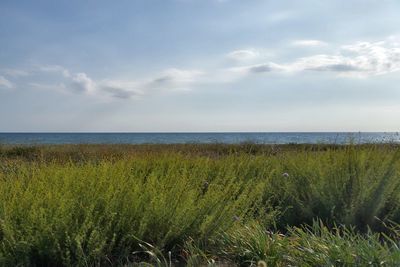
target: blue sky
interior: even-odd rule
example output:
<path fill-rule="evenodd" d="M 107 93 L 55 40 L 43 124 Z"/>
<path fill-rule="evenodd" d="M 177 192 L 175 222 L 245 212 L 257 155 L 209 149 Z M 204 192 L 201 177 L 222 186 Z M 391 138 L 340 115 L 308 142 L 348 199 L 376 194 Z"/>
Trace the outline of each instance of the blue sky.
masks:
<path fill-rule="evenodd" d="M 1 0 L 0 6 L 0 131 L 137 131 L 141 132 L 196 131 L 400 131 L 400 120 L 400 2 L 385 0 L 290 0 L 183 0 L 61 1 L 15 1 Z"/>

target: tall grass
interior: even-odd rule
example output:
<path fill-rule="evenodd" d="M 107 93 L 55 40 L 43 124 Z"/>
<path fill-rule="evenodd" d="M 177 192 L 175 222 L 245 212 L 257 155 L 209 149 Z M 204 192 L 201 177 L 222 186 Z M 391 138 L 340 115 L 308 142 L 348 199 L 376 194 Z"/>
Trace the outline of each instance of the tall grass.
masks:
<path fill-rule="evenodd" d="M 347 146 L 340 150 L 330 150 L 320 153 L 302 151 L 288 153 L 279 157 L 279 163 L 274 164 L 276 172 L 265 194 L 273 197 L 275 204 L 286 210 L 279 222 L 281 226 L 290 225 L 299 225 L 305 223 L 312 223 L 313 218 L 319 218 L 328 224 L 337 223 L 356 226 L 360 230 L 366 230 L 366 226 L 377 227 L 381 223 L 374 218 L 400 220 L 398 198 L 400 194 L 399 164 L 400 160 L 398 149 L 389 147 L 371 147 L 363 149 L 355 146 Z"/>
<path fill-rule="evenodd" d="M 112 262 L 131 256 L 132 252 L 139 249 L 138 240 L 143 240 L 166 250 L 173 250 L 177 244 L 189 237 L 206 240 L 217 231 L 229 228 L 234 221 L 234 216 L 246 217 L 260 202 L 263 185 L 260 181 L 234 175 L 240 173 L 247 177 L 252 171 L 251 162 L 240 166 L 230 157 L 216 164 L 206 159 L 190 159 L 177 155 L 169 155 L 169 157 L 152 157 L 123 160 L 114 163 L 104 162 L 79 165 L 68 163 L 63 165 L 53 164 L 33 164 L 19 163 L 17 168 L 13 170 L 14 165 L 6 166 L 6 171 L 2 172 L 0 180 L 1 256 L 11 265 L 21 262 L 26 264 L 33 262 L 43 265 L 61 264 L 65 265 Z M 237 173 L 232 170 L 241 168 Z"/>
<path fill-rule="evenodd" d="M 269 266 L 399 266 L 400 260 L 400 251 L 398 247 L 398 241 L 400 237 L 396 234 L 392 237 L 378 233 L 369 232 L 364 235 L 357 232 L 352 228 L 347 228 L 342 226 L 338 227 L 328 228 L 320 221 L 314 221 L 311 226 L 295 227 L 289 227 L 286 234 L 268 231 L 259 224 L 255 223 L 239 226 L 219 235 L 215 240 L 213 249 L 220 257 L 230 259 L 240 265 L 255 265 L 258 261 L 263 261 Z"/>
<path fill-rule="evenodd" d="M 223 260 L 248 266 L 262 259 L 270 266 L 324 266 L 375 263 L 380 260 L 387 264 L 399 263 L 399 234 L 385 226 L 385 222 L 400 223 L 400 206 L 399 147 L 392 145 L 309 146 L 305 145 L 267 146 L 250 144 L 234 145 L 193 145 L 166 145 L 116 146 L 94 145 L 19 147 L 1 146 L 0 161 L 0 265 L 73 266 L 116 265 L 146 261 L 163 266 L 177 260 L 184 261 L 189 265 L 211 264 Z"/>

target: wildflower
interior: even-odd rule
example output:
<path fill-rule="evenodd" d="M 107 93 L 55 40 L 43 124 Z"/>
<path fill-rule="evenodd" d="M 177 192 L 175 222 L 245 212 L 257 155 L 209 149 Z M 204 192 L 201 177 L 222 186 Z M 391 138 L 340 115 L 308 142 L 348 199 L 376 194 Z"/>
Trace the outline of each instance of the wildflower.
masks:
<path fill-rule="evenodd" d="M 283 177 L 288 178 L 289 176 L 289 174 L 285 172 L 285 173 L 282 174 Z"/>

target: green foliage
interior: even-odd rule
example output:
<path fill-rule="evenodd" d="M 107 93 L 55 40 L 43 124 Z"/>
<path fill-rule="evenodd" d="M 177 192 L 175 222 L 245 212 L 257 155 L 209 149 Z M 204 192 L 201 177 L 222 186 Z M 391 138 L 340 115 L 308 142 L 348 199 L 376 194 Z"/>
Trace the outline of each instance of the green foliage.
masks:
<path fill-rule="evenodd" d="M 276 206 L 280 206 L 286 210 L 279 222 L 281 227 L 288 225 L 300 225 L 306 223 L 311 224 L 314 218 L 319 218 L 329 225 L 337 223 L 356 226 L 358 230 L 367 231 L 367 226 L 378 228 L 381 223 L 374 218 L 398 220 L 400 188 L 399 169 L 400 155 L 398 149 L 388 146 L 373 146 L 365 148 L 350 145 L 341 150 L 328 150 L 321 153 L 303 151 L 288 153 L 279 157 L 279 163 L 275 164 L 275 174 L 271 182 L 272 186 L 267 187 L 266 195 L 273 196 L 273 201 Z M 288 174 L 283 178 L 282 173 Z"/>
<path fill-rule="evenodd" d="M 353 228 L 339 227 L 328 228 L 320 221 L 315 221 L 311 226 L 295 227 L 289 227 L 287 234 L 275 233 L 267 230 L 258 223 L 254 223 L 246 225 L 242 225 L 220 235 L 215 239 L 215 243 L 213 248 L 221 257 L 231 259 L 238 264 L 246 266 L 254 265 L 260 260 L 264 261 L 269 266 L 398 266 L 400 262 L 400 249 L 395 244 L 400 238 L 393 230 L 392 232 L 396 236 L 391 238 L 386 235 L 369 232 L 365 235 L 356 232 Z"/>
<path fill-rule="evenodd" d="M 6 265 L 35 263 L 39 265 L 86 265 L 90 263 L 102 263 L 118 261 L 124 258 L 133 257 L 132 253 L 140 248 L 140 239 L 166 251 L 173 250 L 189 237 L 199 240 L 206 240 L 218 231 L 227 229 L 232 225 L 234 216 L 245 218 L 257 207 L 261 200 L 263 185 L 259 179 L 251 179 L 254 162 L 240 163 L 229 157 L 217 163 L 204 158 L 188 158 L 171 154 L 166 156 L 139 158 L 114 162 L 104 161 L 96 164 L 90 163 L 80 165 L 69 163 L 63 165 L 52 163 L 41 164 L 19 163 L 15 171 L 8 171 L 10 164 L 2 166 L 6 170 L 0 173 L 0 217 L 1 221 L 0 250 Z M 206 181 L 208 184 L 207 189 L 203 188 Z"/>
<path fill-rule="evenodd" d="M 394 266 L 400 262 L 398 248 L 400 237 L 398 228 L 387 228 L 386 223 L 400 223 L 400 210 L 399 147 L 395 145 L 330 146 L 293 145 L 271 146 L 250 144 L 232 145 L 215 144 L 205 145 L 191 144 L 187 145 L 158 145 L 122 146 L 92 145 L 13 147 L 2 145 L 0 156 L 0 266 L 28 265 L 45 266 L 91 266 L 95 265 L 170 266 L 177 261 L 185 261 L 188 266 L 213 265 L 223 260 L 249 266 L 262 259 L 270 266 L 326 266 L 379 265 Z"/>

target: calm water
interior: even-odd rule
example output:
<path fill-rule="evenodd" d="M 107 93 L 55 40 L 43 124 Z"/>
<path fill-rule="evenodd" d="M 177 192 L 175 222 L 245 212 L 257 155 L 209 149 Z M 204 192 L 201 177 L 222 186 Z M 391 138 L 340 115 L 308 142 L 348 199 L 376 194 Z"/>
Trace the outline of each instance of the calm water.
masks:
<path fill-rule="evenodd" d="M 352 140 L 356 143 L 370 143 L 393 142 L 400 143 L 400 138 L 399 133 L 323 133 L 294 133 L 289 133 L 0 133 L 0 144 L 97 144 L 132 144 L 155 143 L 159 144 L 174 143 L 236 143 L 249 142 L 269 144 L 308 143 L 327 143 L 342 144 Z"/>

